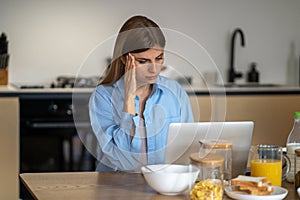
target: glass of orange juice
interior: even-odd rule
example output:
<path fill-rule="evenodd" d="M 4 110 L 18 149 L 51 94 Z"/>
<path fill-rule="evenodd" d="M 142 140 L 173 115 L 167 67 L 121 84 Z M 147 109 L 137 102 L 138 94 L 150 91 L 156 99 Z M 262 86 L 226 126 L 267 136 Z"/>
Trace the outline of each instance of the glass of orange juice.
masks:
<path fill-rule="evenodd" d="M 265 177 L 275 186 L 281 186 L 282 178 L 282 158 L 286 159 L 287 163 L 291 163 L 290 162 L 287 157 L 283 155 L 282 151 L 282 147 L 275 145 L 264 145 L 261 144 L 257 145 L 253 154 L 250 162 L 251 172 L 251 176 L 258 177 Z M 289 169 L 289 168 L 285 171 L 288 171 L 284 173 L 288 173 Z"/>

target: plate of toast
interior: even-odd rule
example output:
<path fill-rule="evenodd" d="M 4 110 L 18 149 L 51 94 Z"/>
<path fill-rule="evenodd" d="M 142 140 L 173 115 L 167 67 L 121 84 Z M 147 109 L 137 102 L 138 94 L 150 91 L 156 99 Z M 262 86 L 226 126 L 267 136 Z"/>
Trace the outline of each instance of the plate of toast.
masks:
<path fill-rule="evenodd" d="M 239 175 L 239 176 L 231 180 L 231 185 L 225 188 L 225 191 L 227 195 L 231 198 L 241 200 L 255 200 L 259 199 L 264 200 L 280 200 L 284 199 L 287 195 L 288 194 L 288 190 L 284 188 L 277 186 L 272 186 L 272 184 L 264 177 L 253 177 L 241 175 Z"/>

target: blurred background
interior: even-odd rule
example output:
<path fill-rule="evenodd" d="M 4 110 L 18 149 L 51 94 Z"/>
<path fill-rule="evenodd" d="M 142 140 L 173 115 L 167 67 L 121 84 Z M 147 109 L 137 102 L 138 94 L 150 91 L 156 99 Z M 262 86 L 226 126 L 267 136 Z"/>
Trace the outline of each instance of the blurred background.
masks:
<path fill-rule="evenodd" d="M 96 47 L 118 32 L 123 22 L 133 15 L 140 14 L 145 15 L 157 22 L 161 27 L 178 31 L 190 37 L 206 49 L 218 67 L 223 78 L 227 80 L 227 71 L 229 67 L 230 41 L 233 30 L 239 26 L 244 32 L 246 43 L 245 49 L 240 47 L 240 41 L 237 41 L 236 54 L 236 70 L 246 73 L 251 62 L 256 62 L 260 75 L 261 82 L 266 82 L 282 84 L 297 84 L 295 70 L 298 70 L 298 66 L 300 51 L 300 0 L 228 0 L 224 1 L 214 0 L 195 0 L 183 1 L 177 0 L 167 1 L 151 0 L 153 1 L 137 0 L 116 1 L 102 0 L 98 1 L 94 0 L 83 1 L 77 0 L 48 1 L 28 0 L 24 1 L 18 0 L 0 0 L 0 32 L 6 32 L 9 42 L 10 63 L 9 68 L 9 82 L 48 84 L 60 75 L 76 75 L 85 60 Z M 84 72 L 87 75 L 92 76 L 102 72 L 107 64 L 107 58 L 111 57 L 113 47 L 107 47 L 103 51 Z M 166 65 L 173 65 L 172 60 L 166 60 Z M 178 47 L 182 46 L 178 40 Z"/>

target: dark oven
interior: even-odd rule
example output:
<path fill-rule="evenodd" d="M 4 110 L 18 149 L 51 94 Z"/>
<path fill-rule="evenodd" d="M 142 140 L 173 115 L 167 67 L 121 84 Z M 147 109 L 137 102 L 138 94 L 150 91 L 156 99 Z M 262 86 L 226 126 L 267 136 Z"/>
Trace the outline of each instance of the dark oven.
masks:
<path fill-rule="evenodd" d="M 74 110 L 74 103 L 72 100 L 72 92 L 63 92 L 59 93 L 51 92 L 34 92 L 30 93 L 23 93 L 20 97 L 20 172 L 51 172 L 74 171 L 89 171 L 95 169 L 93 156 L 88 153 L 78 134 L 78 130 L 91 133 L 88 111 L 88 101 L 90 94 L 89 92 L 76 95 L 76 106 Z M 79 114 L 75 127 L 73 114 L 76 107 Z"/>

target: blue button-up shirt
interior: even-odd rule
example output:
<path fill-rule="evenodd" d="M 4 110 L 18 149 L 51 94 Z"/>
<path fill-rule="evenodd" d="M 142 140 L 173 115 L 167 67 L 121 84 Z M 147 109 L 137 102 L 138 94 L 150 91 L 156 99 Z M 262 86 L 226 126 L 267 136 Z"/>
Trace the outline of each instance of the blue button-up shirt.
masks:
<path fill-rule="evenodd" d="M 121 78 L 111 86 L 98 86 L 91 95 L 89 105 L 91 124 L 98 141 L 99 146 L 97 158 L 98 162 L 97 170 L 101 171 L 118 170 L 135 170 L 138 164 L 136 161 L 141 150 L 141 140 L 136 128 L 134 138 L 130 138 L 130 132 L 134 124 L 138 128 L 140 116 L 123 112 L 124 100 L 124 80 Z M 153 90 L 146 102 L 145 109 L 143 113 L 144 117 L 147 137 L 147 150 L 148 164 L 158 164 L 164 162 L 164 154 L 167 141 L 168 131 L 169 124 L 173 122 L 193 122 L 193 116 L 188 96 L 176 81 L 169 79 L 165 77 L 159 76 L 156 82 L 153 86 Z M 139 111 L 139 99 L 137 95 L 135 99 L 135 110 Z"/>

